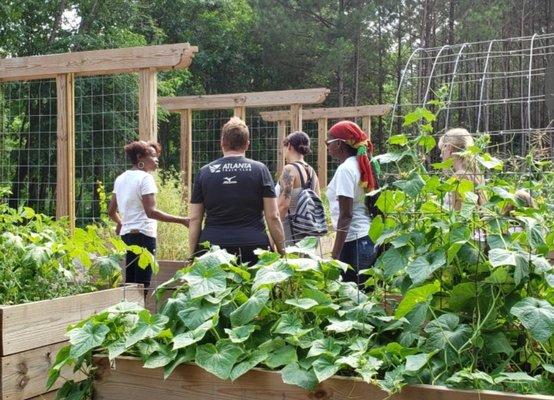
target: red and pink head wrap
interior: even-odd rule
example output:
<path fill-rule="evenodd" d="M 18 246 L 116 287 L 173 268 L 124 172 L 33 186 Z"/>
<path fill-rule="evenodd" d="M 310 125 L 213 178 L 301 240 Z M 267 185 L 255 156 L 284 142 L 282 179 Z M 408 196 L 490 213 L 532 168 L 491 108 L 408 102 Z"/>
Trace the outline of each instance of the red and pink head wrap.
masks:
<path fill-rule="evenodd" d="M 340 121 L 331 127 L 329 132 L 333 137 L 344 140 L 350 147 L 357 149 L 357 158 L 361 175 L 361 186 L 368 192 L 378 188 L 377 180 L 368 156 L 368 153 L 370 156 L 373 150 L 373 145 L 367 134 L 355 123 L 351 121 Z"/>

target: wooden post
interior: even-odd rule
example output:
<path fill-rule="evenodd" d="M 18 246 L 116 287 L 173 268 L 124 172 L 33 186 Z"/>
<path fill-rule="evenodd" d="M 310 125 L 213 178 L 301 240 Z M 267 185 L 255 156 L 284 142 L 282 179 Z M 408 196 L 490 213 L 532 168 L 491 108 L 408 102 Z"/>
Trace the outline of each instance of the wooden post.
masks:
<path fill-rule="evenodd" d="M 325 141 L 326 141 L 328 121 L 327 118 L 319 118 L 318 121 L 318 177 L 321 189 L 327 187 L 327 168 L 328 170 L 327 161 L 327 147 Z"/>
<path fill-rule="evenodd" d="M 277 173 L 279 177 L 283 170 L 285 163 L 284 151 L 283 142 L 286 136 L 286 121 L 278 121 L 277 144 Z"/>
<path fill-rule="evenodd" d="M 69 221 L 69 228 L 73 232 L 75 225 L 75 133 L 74 110 L 74 77 L 72 73 L 57 75 L 56 79 L 57 97 L 57 165 L 56 214 L 57 218 L 64 217 L 68 217 Z"/>
<path fill-rule="evenodd" d="M 180 157 L 180 164 L 182 176 L 182 183 L 184 188 L 186 188 L 186 197 L 182 200 L 187 201 L 190 201 L 192 190 L 192 109 L 180 111 L 180 150 L 181 148 Z"/>
<path fill-rule="evenodd" d="M 157 77 L 156 70 L 148 69 L 141 69 L 139 72 L 139 136 L 140 140 L 151 141 L 157 141 Z"/>
<path fill-rule="evenodd" d="M 371 140 L 371 121 L 370 116 L 363 116 L 362 119 L 362 130 L 367 133 L 368 136 Z"/>
<path fill-rule="evenodd" d="M 244 121 L 246 121 L 246 107 L 242 106 L 238 106 L 234 107 L 234 116 L 239 118 Z"/>
<path fill-rule="evenodd" d="M 300 104 L 293 104 L 290 106 L 291 114 L 291 121 L 290 119 L 291 127 L 290 125 L 291 132 L 299 131 L 302 130 L 302 105 Z"/>

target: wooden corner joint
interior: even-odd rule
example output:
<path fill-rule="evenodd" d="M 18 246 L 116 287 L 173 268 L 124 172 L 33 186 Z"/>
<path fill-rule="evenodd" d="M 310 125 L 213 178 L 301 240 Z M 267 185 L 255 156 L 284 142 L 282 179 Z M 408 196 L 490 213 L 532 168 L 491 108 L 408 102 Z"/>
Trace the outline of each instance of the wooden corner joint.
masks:
<path fill-rule="evenodd" d="M 186 69 L 190 66 L 195 55 L 198 51 L 198 47 L 196 46 L 192 46 L 188 43 L 185 43 L 182 50 L 180 59 L 178 63 L 172 68 L 177 69 Z"/>

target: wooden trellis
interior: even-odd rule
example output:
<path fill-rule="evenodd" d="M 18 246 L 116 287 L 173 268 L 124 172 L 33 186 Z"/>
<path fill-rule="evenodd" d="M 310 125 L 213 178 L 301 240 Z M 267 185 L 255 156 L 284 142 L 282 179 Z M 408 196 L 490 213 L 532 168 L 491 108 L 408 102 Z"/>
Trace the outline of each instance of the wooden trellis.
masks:
<path fill-rule="evenodd" d="M 335 119 L 362 118 L 362 128 L 371 138 L 371 117 L 377 117 L 386 115 L 391 109 L 392 105 L 367 105 L 369 106 L 346 107 L 304 109 L 302 112 L 302 120 L 317 120 L 318 126 L 318 178 L 322 187 L 327 185 L 327 158 L 325 141 L 328 128 L 328 119 Z M 260 115 L 266 121 L 276 122 L 279 124 L 286 124 L 287 121 L 294 119 L 294 114 L 289 110 L 261 112 Z M 283 156 L 281 153 L 280 158 L 282 165 L 284 164 Z M 282 140 L 285 135 L 281 135 L 278 140 Z"/>
<path fill-rule="evenodd" d="M 204 110 L 233 109 L 235 116 L 245 119 L 247 107 L 255 108 L 285 106 L 290 106 L 287 120 L 278 120 L 278 136 L 283 139 L 286 135 L 287 121 L 290 121 L 290 131 L 300 130 L 302 126 L 303 113 L 302 106 L 309 104 L 318 104 L 323 102 L 329 93 L 329 89 L 323 88 L 276 91 L 208 95 L 176 97 L 163 97 L 159 99 L 159 104 L 171 112 L 176 112 L 180 114 L 181 118 L 180 132 L 181 148 L 180 166 L 183 173 L 183 183 L 187 188 L 191 188 L 192 182 L 192 111 Z M 283 160 L 282 146 L 278 146 L 279 155 L 278 160 Z M 278 169 L 282 168 L 283 162 L 278 163 Z M 187 189 L 188 197 L 191 191 Z"/>
<path fill-rule="evenodd" d="M 139 73 L 139 137 L 144 140 L 157 140 L 157 116 L 156 112 L 157 98 L 157 71 L 188 68 L 198 48 L 187 43 L 176 44 L 92 51 L 4 59 L 0 59 L 0 82 L 46 79 L 56 79 L 57 103 L 57 156 L 56 217 L 68 216 L 72 230 L 75 224 L 75 98 L 75 76 L 108 75 L 127 73 Z"/>

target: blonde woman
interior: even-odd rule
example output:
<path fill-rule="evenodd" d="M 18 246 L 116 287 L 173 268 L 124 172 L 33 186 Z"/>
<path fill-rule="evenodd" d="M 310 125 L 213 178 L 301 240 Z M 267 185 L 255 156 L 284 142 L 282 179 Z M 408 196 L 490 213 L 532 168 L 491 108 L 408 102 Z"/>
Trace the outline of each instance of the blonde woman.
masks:
<path fill-rule="evenodd" d="M 472 155 L 464 153 L 475 143 L 471 135 L 466 129 L 460 128 L 455 128 L 448 131 L 441 137 L 438 144 L 441 154 L 442 161 L 446 161 L 452 159 L 453 163 L 452 167 L 455 177 L 471 181 L 476 186 L 486 183 L 475 159 Z M 446 205 L 450 208 L 457 211 L 461 209 L 463 200 L 456 192 L 450 192 L 446 198 Z M 478 204 L 482 205 L 487 201 L 482 191 L 476 190 L 475 192 L 478 197 Z"/>

